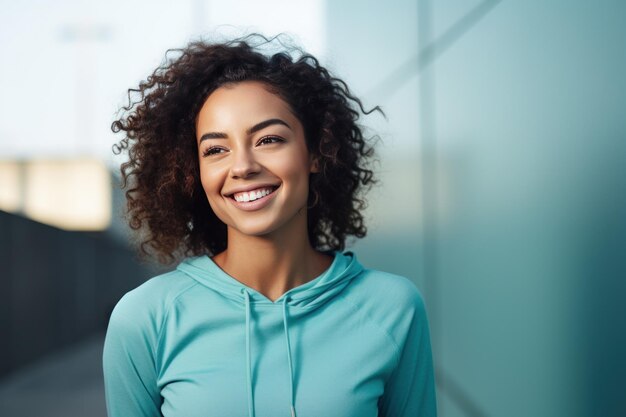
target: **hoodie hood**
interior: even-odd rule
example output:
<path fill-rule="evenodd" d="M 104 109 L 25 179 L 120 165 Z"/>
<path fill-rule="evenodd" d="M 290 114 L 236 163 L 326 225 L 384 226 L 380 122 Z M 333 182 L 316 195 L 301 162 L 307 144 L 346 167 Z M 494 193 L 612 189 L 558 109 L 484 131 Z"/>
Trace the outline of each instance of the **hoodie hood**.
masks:
<path fill-rule="evenodd" d="M 186 274 L 201 284 L 208 287 L 237 302 L 245 304 L 244 289 L 249 295 L 249 301 L 253 304 L 270 304 L 279 305 L 285 301 L 289 307 L 299 307 L 309 309 L 322 304 L 332 298 L 344 288 L 356 276 L 363 270 L 363 266 L 359 263 L 352 251 L 343 252 L 325 252 L 334 257 L 330 267 L 320 275 L 306 283 L 291 289 L 273 302 L 261 293 L 230 276 L 225 272 L 207 256 L 201 256 L 188 258 L 178 265 L 177 269 Z"/>
<path fill-rule="evenodd" d="M 199 283 L 210 288 L 243 305 L 245 312 L 245 332 L 248 405 L 248 417 L 254 417 L 254 400 L 252 383 L 253 379 L 251 361 L 251 313 L 252 305 L 257 304 L 282 305 L 283 322 L 291 389 L 290 402 L 291 417 L 297 417 L 294 394 L 292 351 L 289 332 L 289 325 L 290 319 L 320 306 L 325 303 L 330 301 L 348 285 L 363 269 L 353 252 L 343 252 L 336 251 L 326 253 L 335 257 L 328 269 L 311 281 L 289 290 L 273 302 L 261 293 L 230 276 L 225 272 L 207 256 L 190 257 L 178 265 L 177 269 L 188 275 Z"/>

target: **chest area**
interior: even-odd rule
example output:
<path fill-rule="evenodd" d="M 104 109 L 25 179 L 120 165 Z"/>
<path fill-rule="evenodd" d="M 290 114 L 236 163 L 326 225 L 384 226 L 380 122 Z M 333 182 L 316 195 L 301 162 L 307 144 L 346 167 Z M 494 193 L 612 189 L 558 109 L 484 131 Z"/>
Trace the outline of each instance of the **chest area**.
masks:
<path fill-rule="evenodd" d="M 385 332 L 352 308 L 339 308 L 319 310 L 303 316 L 287 316 L 286 327 L 282 309 L 278 308 L 251 309 L 249 323 L 247 327 L 243 308 L 238 314 L 207 317 L 200 320 L 186 321 L 184 317 L 176 317 L 176 325 L 167 323 L 158 367 L 159 387 L 163 400 L 162 410 L 165 417 L 224 416 L 248 416 L 249 404 L 254 408 L 255 417 L 291 417 L 290 407 L 292 394 L 298 417 L 340 416 L 345 417 L 372 417 L 377 415 L 377 403 L 384 390 L 384 384 L 395 362 L 395 352 Z"/>

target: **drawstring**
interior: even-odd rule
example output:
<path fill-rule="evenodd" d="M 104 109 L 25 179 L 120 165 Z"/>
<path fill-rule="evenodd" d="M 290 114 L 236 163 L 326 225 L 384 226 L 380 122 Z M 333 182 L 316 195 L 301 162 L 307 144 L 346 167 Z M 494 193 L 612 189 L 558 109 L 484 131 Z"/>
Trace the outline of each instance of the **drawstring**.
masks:
<path fill-rule="evenodd" d="M 289 334 L 287 320 L 287 301 L 288 297 L 283 298 L 283 317 L 285 334 L 287 349 L 287 353 L 289 368 L 290 381 L 290 385 L 291 417 L 296 417 L 294 402 L 294 397 L 293 390 L 294 392 L 293 374 L 290 343 Z"/>
<path fill-rule="evenodd" d="M 254 417 L 254 413 L 251 377 L 251 364 L 250 341 L 250 296 L 248 291 L 243 287 L 241 291 L 245 296 L 246 322 L 246 352 L 247 374 L 248 409 L 249 417 Z M 289 297 L 285 297 L 283 300 L 283 318 L 286 344 L 287 348 L 287 356 L 289 368 L 290 382 L 290 403 L 291 417 L 296 417 L 296 414 L 294 402 L 294 391 L 293 372 L 289 334 L 287 316 L 287 302 Z"/>
<path fill-rule="evenodd" d="M 246 322 L 246 359 L 247 367 L 246 371 L 247 373 L 248 407 L 249 417 L 254 417 L 253 398 L 251 378 L 251 369 L 250 340 L 249 336 L 250 332 L 250 303 L 249 294 L 246 289 L 241 289 L 245 296 Z"/>

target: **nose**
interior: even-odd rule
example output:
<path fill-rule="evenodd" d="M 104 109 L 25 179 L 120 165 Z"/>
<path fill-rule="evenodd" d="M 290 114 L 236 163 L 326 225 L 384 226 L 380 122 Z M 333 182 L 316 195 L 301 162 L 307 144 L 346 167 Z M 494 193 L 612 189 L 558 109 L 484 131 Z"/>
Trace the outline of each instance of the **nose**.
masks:
<path fill-rule="evenodd" d="M 261 167 L 254 157 L 253 151 L 249 149 L 241 149 L 234 152 L 230 172 L 231 178 L 246 178 L 254 175 L 261 171 Z"/>

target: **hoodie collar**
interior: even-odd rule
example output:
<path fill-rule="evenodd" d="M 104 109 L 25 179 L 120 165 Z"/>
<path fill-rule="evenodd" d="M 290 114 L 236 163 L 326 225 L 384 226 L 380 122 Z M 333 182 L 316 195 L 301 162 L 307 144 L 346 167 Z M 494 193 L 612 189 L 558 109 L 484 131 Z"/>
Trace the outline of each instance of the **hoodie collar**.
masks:
<path fill-rule="evenodd" d="M 242 290 L 246 290 L 249 296 L 249 303 L 254 304 L 280 305 L 288 297 L 287 304 L 296 307 L 313 308 L 327 301 L 341 291 L 363 268 L 352 251 L 343 251 L 326 252 L 335 258 L 328 269 L 312 280 L 299 286 L 293 288 L 286 292 L 273 302 L 264 295 L 234 278 L 221 269 L 211 258 L 206 255 L 188 258 L 179 264 L 177 268 L 201 284 L 208 287 L 244 305 L 245 300 Z"/>

